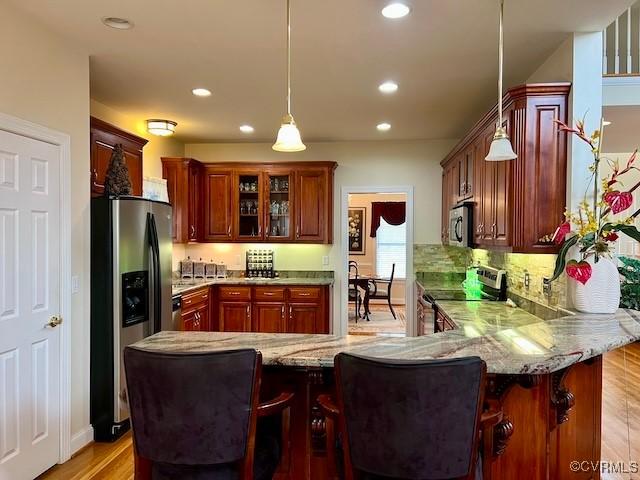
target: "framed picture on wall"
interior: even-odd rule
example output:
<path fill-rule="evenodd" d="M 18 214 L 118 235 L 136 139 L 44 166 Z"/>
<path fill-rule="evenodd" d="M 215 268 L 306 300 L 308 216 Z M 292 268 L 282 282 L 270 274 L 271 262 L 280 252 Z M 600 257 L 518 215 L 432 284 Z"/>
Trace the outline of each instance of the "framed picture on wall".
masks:
<path fill-rule="evenodd" d="M 348 240 L 349 250 L 349 254 L 354 255 L 365 255 L 365 247 L 366 241 L 365 237 L 366 217 L 366 208 L 362 207 L 358 207 L 356 208 L 349 208 L 348 213 L 349 235 Z"/>

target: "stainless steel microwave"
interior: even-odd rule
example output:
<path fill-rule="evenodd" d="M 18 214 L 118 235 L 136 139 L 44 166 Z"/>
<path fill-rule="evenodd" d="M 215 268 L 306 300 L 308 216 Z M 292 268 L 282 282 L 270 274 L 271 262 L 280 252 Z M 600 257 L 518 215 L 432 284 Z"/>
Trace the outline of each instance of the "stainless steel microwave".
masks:
<path fill-rule="evenodd" d="M 471 214 L 472 210 L 470 204 L 462 204 L 452 208 L 450 211 L 449 220 L 449 245 L 467 247 L 471 244 L 472 223 Z"/>

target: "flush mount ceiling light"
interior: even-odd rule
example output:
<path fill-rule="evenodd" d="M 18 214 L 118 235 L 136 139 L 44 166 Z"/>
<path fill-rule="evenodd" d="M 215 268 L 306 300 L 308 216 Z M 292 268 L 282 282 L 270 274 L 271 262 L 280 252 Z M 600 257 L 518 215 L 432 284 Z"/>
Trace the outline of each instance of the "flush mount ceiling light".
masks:
<path fill-rule="evenodd" d="M 273 150 L 281 152 L 297 152 L 305 150 L 306 148 L 302 141 L 300 133 L 296 125 L 293 117 L 291 113 L 291 25 L 291 15 L 290 0 L 287 0 L 287 113 L 283 118 L 282 123 L 278 132 L 276 141 L 272 148 Z"/>
<path fill-rule="evenodd" d="M 243 124 L 245 125 L 241 125 L 239 128 L 242 133 L 249 134 L 254 132 L 254 127 L 250 126 L 252 125 Z"/>
<path fill-rule="evenodd" d="M 398 19 L 404 17 L 410 13 L 410 8 L 403 3 L 398 2 L 394 2 L 387 5 L 383 8 L 381 12 L 384 17 L 391 19 Z"/>
<path fill-rule="evenodd" d="M 199 97 L 207 97 L 211 95 L 211 91 L 205 88 L 196 88 L 192 89 L 192 94 Z"/>
<path fill-rule="evenodd" d="M 122 30 L 127 30 L 133 28 L 134 24 L 130 21 L 126 19 L 117 17 L 104 17 L 101 19 L 103 24 L 109 27 Z"/>
<path fill-rule="evenodd" d="M 385 132 L 390 130 L 391 129 L 391 125 L 388 123 L 385 122 L 378 124 L 376 127 L 378 131 Z"/>
<path fill-rule="evenodd" d="M 486 161 L 496 161 L 513 160 L 517 158 L 503 123 L 503 51 L 504 47 L 503 34 L 503 18 L 504 0 L 500 0 L 499 25 L 499 29 L 498 62 L 499 66 L 498 81 L 498 120 L 496 127 L 496 131 L 488 154 L 485 158 Z"/>
<path fill-rule="evenodd" d="M 389 94 L 394 93 L 398 90 L 398 84 L 392 81 L 388 81 L 379 85 L 379 88 L 378 86 L 379 91 L 385 94 Z"/>
<path fill-rule="evenodd" d="M 177 123 L 173 121 L 161 119 L 150 119 L 146 121 L 147 125 L 147 131 L 153 135 L 162 136 L 169 136 L 174 134 Z"/>

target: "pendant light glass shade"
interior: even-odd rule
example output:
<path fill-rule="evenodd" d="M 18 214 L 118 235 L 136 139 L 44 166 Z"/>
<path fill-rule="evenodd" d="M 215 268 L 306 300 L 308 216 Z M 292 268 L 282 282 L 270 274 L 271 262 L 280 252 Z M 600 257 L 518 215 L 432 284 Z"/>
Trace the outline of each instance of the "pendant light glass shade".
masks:
<path fill-rule="evenodd" d="M 282 123 L 278 132 L 276 141 L 272 148 L 273 150 L 281 152 L 297 152 L 305 150 L 306 146 L 302 142 L 301 135 L 296 125 L 291 112 L 291 57 L 290 53 L 291 49 L 291 15 L 290 0 L 287 0 L 287 99 L 287 113 L 283 118 Z"/>
<path fill-rule="evenodd" d="M 305 150 L 306 146 L 302 142 L 301 136 L 299 131 L 292 116 L 288 114 L 284 116 L 281 126 L 278 132 L 276 141 L 272 148 L 273 150 L 283 152 L 297 152 Z"/>
<path fill-rule="evenodd" d="M 503 18 L 504 0 L 500 0 L 499 27 L 499 57 L 498 88 L 498 121 L 496 127 L 496 131 L 488 154 L 485 158 L 486 161 L 498 161 L 513 160 L 517 158 L 503 124 L 503 52 L 504 48 L 503 33 Z"/>
<path fill-rule="evenodd" d="M 492 142 L 490 148 L 488 155 L 485 158 L 486 161 L 498 161 L 513 160 L 517 158 L 517 156 L 512 147 L 512 145 L 508 137 L 504 128 L 498 126 Z"/>

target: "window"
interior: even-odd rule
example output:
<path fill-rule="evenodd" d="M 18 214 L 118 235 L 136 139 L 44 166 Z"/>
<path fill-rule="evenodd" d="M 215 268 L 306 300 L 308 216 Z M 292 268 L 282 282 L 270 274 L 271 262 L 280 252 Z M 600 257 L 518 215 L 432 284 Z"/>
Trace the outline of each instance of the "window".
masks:
<path fill-rule="evenodd" d="M 390 225 L 382 217 L 376 236 L 376 273 L 378 277 L 389 278 L 391 274 L 392 266 L 395 262 L 395 278 L 406 278 L 406 223 L 396 226 Z"/>

